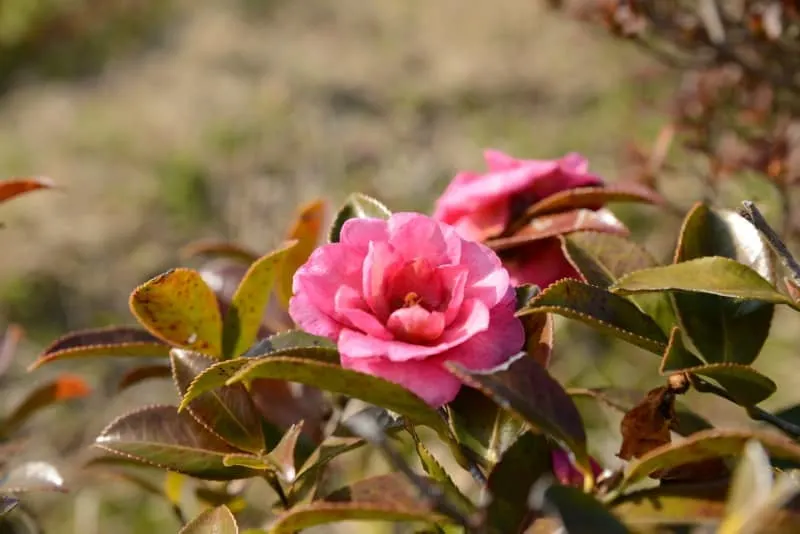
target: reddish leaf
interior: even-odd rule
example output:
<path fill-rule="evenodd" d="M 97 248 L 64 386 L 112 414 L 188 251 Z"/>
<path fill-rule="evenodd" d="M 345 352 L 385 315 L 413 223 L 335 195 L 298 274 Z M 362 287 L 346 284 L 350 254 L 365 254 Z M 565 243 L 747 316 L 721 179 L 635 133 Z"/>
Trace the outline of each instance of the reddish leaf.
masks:
<path fill-rule="evenodd" d="M 9 179 L 0 181 L 0 202 L 4 202 L 10 199 L 23 194 L 42 189 L 49 189 L 55 187 L 54 183 L 51 179 L 43 177 L 34 177 L 32 178 Z"/>
<path fill-rule="evenodd" d="M 623 442 L 617 456 L 625 460 L 629 460 L 640 457 L 653 449 L 671 442 L 670 430 L 675 418 L 675 410 L 674 406 L 675 396 L 668 387 L 662 386 L 649 391 L 644 399 L 636 406 L 625 414 L 620 425 Z"/>
<path fill-rule="evenodd" d="M 29 366 L 29 370 L 33 370 L 45 364 L 63 359 L 99 356 L 121 356 L 148 357 L 167 356 L 169 352 L 169 346 L 143 329 L 132 327 L 114 327 L 92 329 L 73 332 L 56 340 L 41 353 L 37 359 Z"/>
<path fill-rule="evenodd" d="M 789 295 L 796 303 L 800 303 L 800 284 L 792 278 L 786 277 L 784 279 L 786 290 Z"/>
<path fill-rule="evenodd" d="M 238 245 L 227 241 L 210 239 L 203 239 L 189 243 L 179 250 L 179 254 L 185 258 L 189 258 L 199 256 L 205 256 L 215 258 L 223 258 L 235 260 L 246 265 L 248 265 L 258 259 L 259 255 L 256 253 Z"/>
<path fill-rule="evenodd" d="M 638 202 L 654 204 L 663 204 L 663 197 L 652 189 L 642 184 L 634 182 L 616 183 L 600 187 L 585 187 L 566 190 L 549 196 L 536 203 L 527 210 L 526 215 L 532 219 L 542 215 L 578 209 L 598 209 L 607 203 L 616 202 Z"/>
<path fill-rule="evenodd" d="M 248 392 L 241 383 L 229 386 L 223 386 L 204 393 L 187 404 L 188 411 L 204 426 L 211 432 L 240 449 L 257 453 L 264 452 L 265 444 L 259 415 Z M 190 385 L 196 377 L 215 363 L 214 359 L 199 353 L 174 348 L 170 355 L 174 380 L 180 396 L 183 397 Z"/>
<path fill-rule="evenodd" d="M 7 328 L 0 342 L 0 377 L 7 371 L 11 364 L 15 355 L 18 344 L 24 334 L 23 330 L 19 325 L 11 324 Z"/>
<path fill-rule="evenodd" d="M 505 250 L 542 239 L 556 237 L 560 235 L 578 231 L 594 231 L 612 233 L 624 236 L 629 235 L 629 230 L 610 211 L 603 209 L 595 211 L 586 209 L 578 209 L 569 211 L 545 215 L 535 218 L 510 237 L 502 237 L 490 240 L 485 243 L 495 251 Z"/>
<path fill-rule="evenodd" d="M 118 384 L 117 391 L 119 392 L 145 381 L 154 378 L 171 378 L 172 374 L 171 367 L 167 365 L 154 365 L 138 367 L 132 369 L 123 375 Z"/>
<path fill-rule="evenodd" d="M 276 282 L 275 291 L 279 302 L 284 309 L 288 308 L 288 303 L 292 293 L 292 281 L 295 271 L 308 260 L 310 255 L 320 242 L 325 214 L 325 204 L 323 200 L 316 200 L 304 206 L 300 209 L 294 224 L 288 234 L 287 240 L 297 240 L 297 245 L 288 252 L 287 257 L 280 268 L 280 273 Z"/>
<path fill-rule="evenodd" d="M 142 325 L 155 336 L 175 346 L 199 351 L 218 358 L 222 353 L 222 322 L 216 296 L 197 271 L 184 268 L 178 268 L 166 272 L 151 279 L 135 289 L 129 299 L 130 309 Z"/>
<path fill-rule="evenodd" d="M 68 400 L 85 397 L 90 393 L 90 389 L 83 379 L 76 376 L 64 374 L 55 380 L 40 387 L 31 392 L 10 414 L 2 423 L 2 429 L 7 434 L 11 434 L 22 425 L 34 414 L 42 409 L 54 404 Z"/>

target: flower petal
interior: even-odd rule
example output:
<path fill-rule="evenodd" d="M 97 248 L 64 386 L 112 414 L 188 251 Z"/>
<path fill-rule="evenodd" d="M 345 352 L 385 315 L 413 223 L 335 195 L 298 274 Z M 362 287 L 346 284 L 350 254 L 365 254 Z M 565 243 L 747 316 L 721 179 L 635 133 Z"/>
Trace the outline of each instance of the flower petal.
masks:
<path fill-rule="evenodd" d="M 401 262 L 403 258 L 396 254 L 391 246 L 384 242 L 371 242 L 368 246 L 368 251 L 364 260 L 362 270 L 362 282 L 361 286 L 364 299 L 379 321 L 385 321 L 391 312 L 386 293 L 386 282 L 388 271 L 394 266 Z"/>
<path fill-rule="evenodd" d="M 352 327 L 365 333 L 379 338 L 389 340 L 393 338 L 392 334 L 369 311 L 366 310 L 367 306 L 360 294 L 355 290 L 347 286 L 342 286 L 337 290 L 334 307 L 335 307 L 336 318 Z"/>
<path fill-rule="evenodd" d="M 289 314 L 296 325 L 301 329 L 312 334 L 328 338 L 336 341 L 343 326 L 319 309 L 308 299 L 308 295 L 302 291 L 290 298 L 289 307 Z"/>
<path fill-rule="evenodd" d="M 368 245 L 372 242 L 386 242 L 388 238 L 388 226 L 385 220 L 374 218 L 347 219 L 342 227 L 340 235 L 340 242 L 345 244 L 354 249 L 362 251 L 362 256 L 367 254 Z"/>
<path fill-rule="evenodd" d="M 391 314 L 387 322 L 387 326 L 396 339 L 412 343 L 428 343 L 434 341 L 442 335 L 445 327 L 445 317 L 443 313 L 435 311 L 431 312 L 418 305 L 398 309 Z"/>
<path fill-rule="evenodd" d="M 498 257 L 493 253 L 487 253 L 488 247 L 479 243 L 465 241 L 462 245 L 462 259 L 461 264 L 466 266 L 469 274 L 465 289 L 465 298 L 479 298 L 490 308 L 501 301 L 509 285 L 509 275 Z"/>
<path fill-rule="evenodd" d="M 563 254 L 560 242 L 557 238 L 548 238 L 532 242 L 523 246 L 512 249 L 511 256 L 504 260 L 512 285 L 533 284 L 544 290 L 553 283 L 565 278 L 581 279 L 579 274 Z"/>
<path fill-rule="evenodd" d="M 408 262 L 421 257 L 434 266 L 451 263 L 453 257 L 458 257 L 460 253 L 461 240 L 455 232 L 443 232 L 443 226 L 437 221 L 429 217 L 419 214 L 413 214 L 413 217 L 403 213 L 393 214 L 389 221 L 389 245 Z"/>

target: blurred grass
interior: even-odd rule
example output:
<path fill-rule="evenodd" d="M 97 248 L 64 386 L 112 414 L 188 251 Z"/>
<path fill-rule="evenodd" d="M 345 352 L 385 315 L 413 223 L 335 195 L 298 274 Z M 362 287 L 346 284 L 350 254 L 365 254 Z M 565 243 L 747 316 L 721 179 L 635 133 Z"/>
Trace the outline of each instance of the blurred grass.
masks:
<path fill-rule="evenodd" d="M 5 260 L 0 265 L 0 318 L 23 323 L 32 339 L 19 364 L 26 365 L 41 346 L 66 330 L 132 320 L 127 310 L 128 292 L 151 275 L 179 264 L 176 249 L 197 237 L 227 237 L 264 252 L 279 241 L 297 204 L 324 194 L 335 204 L 353 189 L 377 196 L 394 209 L 430 210 L 437 195 L 458 170 L 483 168 L 481 149 L 492 146 L 522 157 L 546 158 L 577 150 L 589 157 L 593 169 L 612 182 L 625 173 L 619 157 L 627 139 L 652 140 L 663 121 L 663 99 L 675 84 L 647 58 L 591 29 L 546 11 L 541 1 L 497 0 L 493 2 L 354 0 L 288 2 L 284 0 L 144 0 L 5 0 L 0 3 L 0 167 L 2 175 L 44 174 L 56 179 L 62 190 L 33 195 L 3 206 Z M 650 385 L 658 379 L 655 357 L 600 336 L 579 325 L 559 320 L 554 373 L 571 385 Z M 100 533 L 174 532 L 177 525 L 164 505 L 118 484 L 107 491 L 92 488 L 74 498 L 48 499 L 47 532 L 77 532 L 73 524 L 91 524 Z M 667 259 L 681 221 L 645 207 L 617 210 L 639 240 L 659 256 Z M 123 409 L 142 402 L 173 401 L 168 387 L 145 384 L 110 403 L 99 396 L 85 413 L 86 439 Z M 791 392 L 794 329 L 782 327 L 795 318 L 781 314 L 761 368 Z M 686 176 L 664 184 L 680 205 L 687 206 L 701 193 L 695 176 Z M 599 433 L 594 453 L 612 465 L 618 443 Z M 705 398 L 701 407 L 738 424 L 742 417 L 725 405 Z M 78 366 L 100 384 L 114 374 L 97 363 Z M 752 194 L 735 183 L 729 192 L 728 206 Z M 53 415 L 40 440 L 63 424 Z M 692 161 L 679 151 L 670 157 Z"/>

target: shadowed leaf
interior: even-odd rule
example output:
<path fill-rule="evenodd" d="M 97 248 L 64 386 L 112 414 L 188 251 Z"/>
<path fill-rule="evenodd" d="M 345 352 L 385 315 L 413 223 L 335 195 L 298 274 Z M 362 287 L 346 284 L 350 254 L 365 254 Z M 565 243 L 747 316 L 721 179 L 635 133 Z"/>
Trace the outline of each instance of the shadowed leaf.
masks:
<path fill-rule="evenodd" d="M 264 451 L 265 445 L 259 414 L 248 392 L 242 384 L 217 387 L 198 396 L 186 406 L 191 415 L 210 431 L 236 447 L 248 451 L 258 453 Z M 214 364 L 215 360 L 202 354 L 180 349 L 173 349 L 171 356 L 174 382 L 182 398 L 195 378 Z"/>
<path fill-rule="evenodd" d="M 629 230 L 609 210 L 603 209 L 597 211 L 586 209 L 576 209 L 563 212 L 539 216 L 529 222 L 509 237 L 504 237 L 488 240 L 485 244 L 496 251 L 506 250 L 512 248 L 539 240 L 579 231 L 593 231 L 611 233 L 624 236 L 629 235 Z"/>
<path fill-rule="evenodd" d="M 494 401 L 500 406 L 559 442 L 563 447 L 573 452 L 584 473 L 591 473 L 591 468 L 586 448 L 586 436 L 580 415 L 572 400 L 559 383 L 537 362 L 525 353 L 520 353 L 506 363 L 493 369 L 478 371 L 472 371 L 454 362 L 448 362 L 445 366 L 466 384 L 479 390 Z"/>
<path fill-rule="evenodd" d="M 540 477 L 552 474 L 552 469 L 550 448 L 545 437 L 540 434 L 526 433 L 505 452 L 501 460 L 490 473 L 488 480 L 488 487 L 492 498 L 488 508 L 488 523 L 499 532 L 521 532 L 531 519 L 531 511 L 528 506 L 527 499 L 530 489 Z"/>
<path fill-rule="evenodd" d="M 277 277 L 283 263 L 292 249 L 297 245 L 297 241 L 292 241 L 283 247 L 259 259 L 251 265 L 241 281 L 231 301 L 227 312 L 225 316 L 222 334 L 223 356 L 227 358 L 237 356 L 245 352 L 255 340 L 257 333 L 259 329 Z"/>
<path fill-rule="evenodd" d="M 750 300 L 738 301 L 716 295 L 676 292 L 673 297 L 683 330 L 707 362 L 712 363 L 727 362 L 749 364 L 756 359 L 768 335 L 774 310 L 773 304 Z M 753 269 L 767 281 L 775 284 L 775 271 L 770 250 L 755 227 L 739 215 L 731 211 L 711 209 L 698 203 L 685 219 L 675 257 L 675 263 L 687 261 L 709 256 L 720 256 L 730 258 Z"/>
<path fill-rule="evenodd" d="M 292 278 L 297 269 L 307 261 L 313 251 L 321 240 L 322 227 L 325 214 L 325 201 L 317 200 L 304 206 L 300 209 L 293 226 L 288 233 L 287 240 L 297 240 L 297 245 L 291 249 L 287 255 L 286 260 L 282 263 L 275 287 L 276 294 L 280 303 L 284 308 L 288 308 L 289 299 L 292 295 Z"/>
<path fill-rule="evenodd" d="M 347 220 L 354 218 L 371 218 L 388 219 L 392 214 L 390 210 L 376 199 L 360 193 L 353 193 L 348 197 L 343 206 L 336 215 L 328 233 L 328 239 L 330 243 L 338 243 L 342 227 Z"/>
<path fill-rule="evenodd" d="M 60 338 L 47 347 L 29 367 L 29 370 L 33 370 L 47 363 L 64 359 L 101 356 L 146 357 L 165 357 L 169 355 L 170 346 L 143 329 L 132 327 L 109 327 L 76 331 Z"/>
<path fill-rule="evenodd" d="M 676 396 L 666 387 L 658 387 L 648 392 L 645 398 L 638 404 L 626 413 L 620 424 L 620 429 L 623 440 L 620 450 L 616 455 L 620 458 L 626 460 L 637 458 L 658 447 L 671 443 L 670 429 L 675 418 L 674 401 Z"/>
<path fill-rule="evenodd" d="M 281 440 L 275 448 L 269 452 L 268 456 L 275 466 L 278 476 L 284 481 L 291 484 L 296 479 L 297 473 L 295 462 L 297 444 L 303 427 L 303 421 L 299 421 L 288 429 Z"/>
<path fill-rule="evenodd" d="M 288 534 L 319 525 L 343 521 L 362 520 L 397 521 L 418 521 L 437 522 L 446 521 L 446 518 L 436 513 L 430 505 L 418 497 L 416 489 L 401 475 L 394 473 L 362 480 L 332 493 L 323 500 L 296 506 L 278 517 L 269 530 L 269 534 Z"/>
<path fill-rule="evenodd" d="M 223 458 L 237 450 L 207 430 L 189 414 L 185 412 L 178 412 L 176 406 L 152 406 L 129 413 L 118 418 L 105 428 L 95 441 L 95 445 L 109 452 L 143 463 L 175 471 L 199 478 L 213 480 L 229 480 L 254 476 L 258 473 L 248 469 L 236 467 L 226 467 L 223 463 Z"/>
<path fill-rule="evenodd" d="M 594 497 L 583 492 L 579 489 L 569 486 L 551 485 L 541 490 L 535 488 L 531 496 L 531 500 L 534 508 L 542 511 L 549 516 L 556 517 L 562 522 L 564 534 L 590 534 L 594 533 L 613 534 L 626 534 L 630 532 L 627 527 L 598 501 Z"/>
<path fill-rule="evenodd" d="M 625 183 L 616 183 L 598 187 L 582 187 L 561 191 L 548 196 L 532 205 L 526 212 L 526 216 L 533 217 L 551 213 L 582 208 L 597 209 L 608 203 L 617 202 L 638 202 L 656 204 L 661 204 L 664 200 L 657 192 L 648 187 L 636 182 L 629 182 Z"/>
<path fill-rule="evenodd" d="M 236 520 L 229 508 L 225 505 L 206 510 L 199 515 L 180 530 L 179 534 L 239 534 L 239 529 Z"/>
<path fill-rule="evenodd" d="M 741 457 L 734 472 L 726 508 L 726 518 L 719 530 L 726 532 L 736 533 L 741 532 L 741 528 L 769 499 L 773 483 L 773 474 L 768 455 L 758 441 L 754 440 L 746 443 Z"/>
<path fill-rule="evenodd" d="M 135 289 L 129 300 L 131 310 L 143 326 L 156 336 L 173 345 L 205 353 L 218 358 L 221 354 L 222 322 L 216 296 L 197 271 L 184 268 L 178 268 L 159 275 Z"/>
<path fill-rule="evenodd" d="M 155 378 L 171 378 L 172 374 L 172 370 L 170 366 L 166 365 L 153 365 L 134 368 L 124 374 L 120 380 L 117 387 L 117 391 L 120 392 L 142 382 Z"/>
<path fill-rule="evenodd" d="M 761 444 L 772 456 L 795 461 L 800 460 L 800 446 L 783 436 L 765 432 L 741 430 L 715 430 L 700 431 L 677 443 L 664 445 L 651 451 L 641 458 L 629 464 L 623 480 L 616 490 L 621 492 L 625 488 L 658 471 L 662 471 L 710 459 L 734 456 L 739 456 L 747 442 L 752 439 L 758 440 Z"/>
<path fill-rule="evenodd" d="M 580 321 L 601 331 L 612 334 L 649 351 L 661 354 L 666 347 L 666 336 L 655 322 L 641 311 L 631 302 L 624 298 L 599 288 L 585 284 L 576 280 L 566 279 L 551 285 L 524 308 L 517 312 L 518 318 L 533 313 L 552 313 Z"/>
<path fill-rule="evenodd" d="M 0 478 L 0 492 L 13 495 L 43 491 L 53 491 L 66 492 L 67 490 L 64 485 L 64 480 L 58 469 L 49 463 L 37 461 L 31 461 L 16 466 L 12 468 Z"/>
<path fill-rule="evenodd" d="M 336 344 L 328 338 L 317 336 L 298 330 L 289 330 L 291 331 L 281 332 L 261 340 L 254 345 L 243 354 L 244 357 L 261 357 L 277 351 L 282 351 L 287 349 L 310 348 L 317 347 L 327 349 L 336 349 Z"/>
<path fill-rule="evenodd" d="M 191 242 L 180 249 L 179 255 L 184 258 L 190 258 L 198 256 L 203 256 L 215 258 L 223 258 L 236 260 L 248 265 L 258 259 L 258 254 L 236 244 L 227 241 L 211 239 L 202 239 Z"/>
<path fill-rule="evenodd" d="M 269 378 L 301 383 L 336 393 L 344 394 L 385 408 L 405 416 L 413 422 L 431 427 L 445 438 L 450 434 L 441 416 L 421 399 L 408 390 L 394 383 L 369 375 L 350 370 L 326 362 L 285 356 L 281 356 L 269 356 L 252 361 L 226 383 L 230 384 L 260 378 Z M 305 351 L 324 352 L 324 349 L 301 349 Z"/>
<path fill-rule="evenodd" d="M 745 407 L 755 405 L 769 398 L 777 389 L 776 384 L 770 379 L 749 366 L 734 364 L 722 363 L 718 364 L 710 364 L 684 370 L 690 374 L 690 379 L 696 375 L 703 378 L 710 379 L 717 384 L 738 404 Z M 704 391 L 703 385 L 694 380 L 693 384 L 697 390 Z"/>
<path fill-rule="evenodd" d="M 766 280 L 750 268 L 731 259 L 722 257 L 706 257 L 684 262 L 635 272 L 622 277 L 610 290 L 621 295 L 667 291 L 686 291 L 735 298 L 751 299 L 781 304 L 793 305 L 793 301 L 788 297 L 780 293 Z"/>
<path fill-rule="evenodd" d="M 45 189 L 50 189 L 55 187 L 54 183 L 51 179 L 44 177 L 32 177 L 30 178 L 23 178 L 0 180 L 0 203 L 7 201 L 17 196 L 38 190 Z"/>
<path fill-rule="evenodd" d="M 42 409 L 54 404 L 72 399 L 83 398 L 90 394 L 91 390 L 82 378 L 67 374 L 63 374 L 54 380 L 39 387 L 28 394 L 20 403 L 4 420 L 0 420 L 0 433 L 12 434 L 20 427 L 33 415 Z"/>

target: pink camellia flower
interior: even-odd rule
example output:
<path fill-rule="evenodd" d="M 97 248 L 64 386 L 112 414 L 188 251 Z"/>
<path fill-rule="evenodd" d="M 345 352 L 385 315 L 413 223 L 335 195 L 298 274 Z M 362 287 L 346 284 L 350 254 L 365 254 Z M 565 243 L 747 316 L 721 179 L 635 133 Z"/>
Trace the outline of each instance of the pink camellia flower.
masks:
<path fill-rule="evenodd" d="M 555 449 L 551 451 L 551 458 L 553 473 L 560 484 L 573 486 L 582 487 L 584 478 L 583 474 L 573 465 L 567 452 L 561 449 Z M 590 462 L 595 479 L 603 472 L 602 467 L 591 457 Z"/>
<path fill-rule="evenodd" d="M 507 226 L 529 206 L 553 194 L 570 189 L 603 185 L 603 179 L 589 172 L 587 160 L 574 152 L 556 160 L 519 160 L 496 150 L 486 150 L 484 155 L 488 169 L 487 173 L 460 172 L 437 201 L 433 217 L 454 226 L 464 238 L 481 241 L 497 236 L 505 230 Z M 561 278 L 579 276 L 563 255 L 558 239 L 548 238 L 529 243 L 513 249 L 513 254 L 503 254 L 505 263 L 514 284 L 533 283 L 543 288 Z"/>
<path fill-rule="evenodd" d="M 290 302 L 290 315 L 299 327 L 311 333 L 337 341 L 343 367 L 384 378 L 408 388 L 435 408 L 453 400 L 463 384 L 442 365 L 452 360 L 472 369 L 485 369 L 501 364 L 521 349 L 524 341 L 523 326 L 515 316 L 515 296 L 508 274 L 495 253 L 482 244 L 465 240 L 450 226 L 424 215 L 413 213 L 396 213 L 386 220 L 364 218 L 347 220 L 343 226 L 339 243 L 321 246 L 295 274 L 293 282 L 294 295 Z"/>

